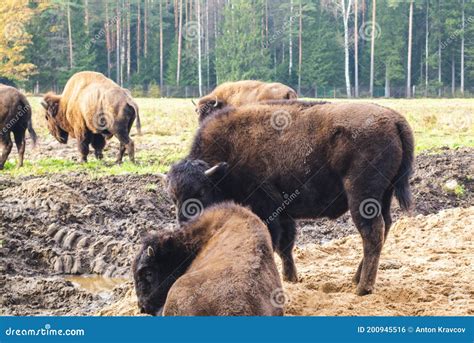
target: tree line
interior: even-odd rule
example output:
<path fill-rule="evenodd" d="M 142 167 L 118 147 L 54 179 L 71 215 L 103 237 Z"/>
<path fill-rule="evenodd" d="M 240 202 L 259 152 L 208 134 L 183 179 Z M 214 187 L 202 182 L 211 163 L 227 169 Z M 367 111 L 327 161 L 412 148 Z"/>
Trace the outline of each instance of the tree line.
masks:
<path fill-rule="evenodd" d="M 120 84 L 137 92 L 149 92 L 155 95 L 167 87 L 191 86 L 201 95 L 221 82 L 244 79 L 272 80 L 285 83 L 307 96 L 335 96 L 337 92 L 346 97 L 373 96 L 397 96 L 430 95 L 471 95 L 474 91 L 474 3 L 470 0 L 228 0 L 76 0 L 71 1 L 17 0 L 3 0 L 0 7 L 0 80 L 11 80 L 32 91 L 60 90 L 71 75 L 82 70 L 93 70 L 103 73 Z"/>

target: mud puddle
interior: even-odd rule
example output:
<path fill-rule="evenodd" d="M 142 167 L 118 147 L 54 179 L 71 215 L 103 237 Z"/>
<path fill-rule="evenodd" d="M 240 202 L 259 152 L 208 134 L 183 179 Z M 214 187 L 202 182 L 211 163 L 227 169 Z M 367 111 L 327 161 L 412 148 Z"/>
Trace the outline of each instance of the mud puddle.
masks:
<path fill-rule="evenodd" d="M 93 294 L 96 294 L 105 299 L 109 299 L 112 297 L 114 288 L 127 282 L 127 279 L 123 278 L 110 278 L 98 275 L 81 275 L 77 276 L 69 276 L 64 279 L 71 282 L 75 287 Z"/>

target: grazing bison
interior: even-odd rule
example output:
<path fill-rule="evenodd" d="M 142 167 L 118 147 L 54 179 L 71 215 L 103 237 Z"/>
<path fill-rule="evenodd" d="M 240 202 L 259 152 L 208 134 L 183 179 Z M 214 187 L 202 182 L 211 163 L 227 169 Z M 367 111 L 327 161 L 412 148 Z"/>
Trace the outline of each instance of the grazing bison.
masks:
<path fill-rule="evenodd" d="M 233 106 L 235 107 L 247 104 L 270 100 L 291 99 L 297 99 L 297 94 L 293 89 L 280 83 L 267 83 L 259 81 L 248 80 L 233 82 L 227 82 L 218 86 L 209 94 L 201 98 L 198 103 L 196 111 L 199 115 L 199 121 L 200 123 L 211 114 L 226 106 Z"/>
<path fill-rule="evenodd" d="M 139 307 L 142 312 L 154 315 L 161 314 L 183 316 L 207 315 L 214 316 L 247 315 L 283 315 L 283 305 L 278 293 L 282 291 L 280 278 L 274 260 L 270 236 L 264 223 L 249 210 L 230 202 L 226 202 L 206 209 L 201 216 L 193 219 L 180 229 L 171 232 L 163 231 L 147 236 L 133 264 L 133 272 Z"/>
<path fill-rule="evenodd" d="M 27 128 L 34 144 L 36 144 L 37 137 L 32 125 L 32 115 L 30 105 L 25 96 L 15 88 L 8 86 L 0 85 L 0 145 L 2 148 L 2 152 L 0 156 L 0 170 L 2 170 L 7 159 L 11 151 L 13 144 L 11 138 L 11 131 L 13 134 L 19 157 L 18 164 L 20 168 L 23 164 L 26 142 L 25 141 L 25 133 Z"/>
<path fill-rule="evenodd" d="M 361 295 L 373 292 L 381 250 L 391 225 L 390 209 L 393 192 L 404 210 L 409 209 L 411 202 L 409 176 L 412 170 L 414 143 L 412 132 L 406 120 L 395 111 L 373 104 L 359 104 L 307 103 L 299 101 L 280 101 L 266 104 L 250 105 L 237 108 L 226 108 L 215 114 L 212 120 L 205 121 L 196 134 L 190 153 L 185 159 L 173 165 L 166 179 L 168 192 L 177 206 L 180 221 L 187 221 L 181 210 L 187 199 L 193 198 L 205 207 L 217 202 L 231 199 L 248 206 L 268 225 L 274 246 L 282 259 L 284 278 L 291 281 L 297 281 L 297 275 L 293 260 L 292 251 L 295 239 L 295 219 L 324 217 L 337 218 L 349 209 L 353 220 L 362 237 L 363 243 L 363 259 L 353 280 L 358 284 L 357 293 Z"/>
<path fill-rule="evenodd" d="M 46 111 L 46 118 L 49 131 L 60 143 L 66 144 L 69 136 L 76 138 L 82 162 L 86 162 L 89 151 L 89 143 L 94 149 L 96 158 L 102 159 L 106 140 L 114 136 L 119 140 L 120 144 L 119 152 L 117 156 L 117 163 L 121 163 L 126 150 L 131 161 L 134 162 L 134 141 L 128 136 L 135 118 L 137 119 L 137 129 L 140 133 L 140 121 L 138 107 L 128 91 L 124 89 L 100 73 L 86 71 L 77 73 L 70 78 L 66 84 L 62 95 L 57 95 L 50 92 L 45 95 L 42 104 Z"/>

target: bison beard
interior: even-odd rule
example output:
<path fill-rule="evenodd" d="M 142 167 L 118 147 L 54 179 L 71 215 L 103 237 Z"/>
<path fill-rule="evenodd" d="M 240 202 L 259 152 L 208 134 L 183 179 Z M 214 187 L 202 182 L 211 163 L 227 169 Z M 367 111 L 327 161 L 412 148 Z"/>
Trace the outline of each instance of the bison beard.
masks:
<path fill-rule="evenodd" d="M 390 206 L 394 192 L 403 209 L 407 210 L 412 204 L 408 180 L 412 170 L 414 142 L 412 132 L 406 120 L 395 111 L 372 104 L 351 104 L 307 103 L 296 101 L 281 102 L 249 105 L 234 109 L 225 108 L 203 123 L 195 137 L 191 151 L 186 158 L 172 167 L 167 177 L 168 192 L 181 212 L 180 205 L 188 198 L 201 199 L 204 206 L 227 198 L 248 206 L 268 225 L 274 247 L 282 259 L 284 279 L 292 281 L 298 280 L 292 254 L 296 234 L 294 218 L 338 217 L 349 210 L 363 241 L 363 258 L 354 277 L 358 295 L 371 293 L 374 287 L 381 250 L 391 226 Z M 273 116 L 277 113 L 285 113 L 288 124 L 283 128 L 272 125 Z"/>

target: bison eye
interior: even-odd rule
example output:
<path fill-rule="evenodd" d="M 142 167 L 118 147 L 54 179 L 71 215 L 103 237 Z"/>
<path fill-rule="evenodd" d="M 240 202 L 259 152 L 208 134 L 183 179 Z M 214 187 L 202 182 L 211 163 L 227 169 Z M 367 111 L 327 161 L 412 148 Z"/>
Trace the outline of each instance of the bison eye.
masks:
<path fill-rule="evenodd" d="M 151 269 L 147 268 L 148 269 L 143 270 L 142 275 L 145 280 L 149 283 L 152 283 L 153 279 L 153 273 Z"/>

